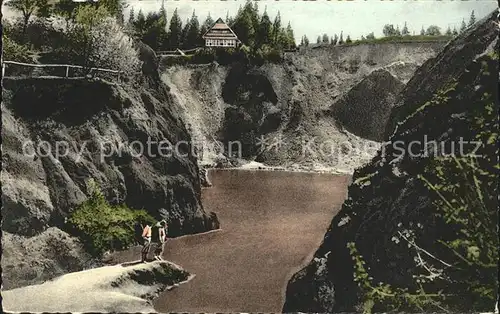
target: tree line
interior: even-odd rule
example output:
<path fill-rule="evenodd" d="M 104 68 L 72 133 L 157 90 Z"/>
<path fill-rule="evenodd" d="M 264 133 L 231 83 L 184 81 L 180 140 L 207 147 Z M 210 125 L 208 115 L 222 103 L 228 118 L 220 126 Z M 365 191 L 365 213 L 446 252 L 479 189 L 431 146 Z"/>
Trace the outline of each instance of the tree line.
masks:
<path fill-rule="evenodd" d="M 448 36 L 453 37 L 465 32 L 467 28 L 475 24 L 476 20 L 475 14 L 473 9 L 470 16 L 467 24 L 463 18 L 461 24 L 459 31 L 455 26 L 452 30 L 449 26 L 443 34 L 441 28 L 435 25 L 431 25 L 424 29 L 423 25 L 419 34 L 421 36 Z M 399 25 L 389 24 L 384 25 L 382 32 L 385 37 L 407 37 L 412 36 L 407 26 L 406 21 L 401 29 Z M 353 41 L 348 34 L 344 41 L 343 35 L 341 31 L 340 36 L 334 33 L 334 36 L 328 36 L 326 33 L 317 37 L 316 44 L 322 44 L 341 45 L 345 43 L 348 44 L 353 42 Z M 370 41 L 376 39 L 373 32 L 372 32 L 364 36 L 363 34 L 360 39 L 362 41 Z M 300 46 L 308 46 L 310 42 L 307 36 L 305 34 L 301 39 Z"/>
<path fill-rule="evenodd" d="M 167 26 L 167 12 L 163 4 L 157 12 L 149 12 L 146 16 L 140 9 L 137 15 L 132 7 L 127 21 L 128 28 L 139 38 L 155 50 L 174 50 L 178 48 L 187 49 L 204 46 L 203 35 L 212 27 L 215 22 L 210 13 L 205 20 L 201 23 L 195 11 L 183 24 L 176 8 L 174 11 Z M 254 51 L 265 46 L 277 50 L 295 48 L 294 32 L 289 22 L 284 28 L 279 11 L 273 22 L 265 9 L 262 16 L 259 12 L 258 3 L 248 0 L 243 7 L 240 7 L 235 17 L 226 15 L 225 21 L 235 33 L 240 41 Z"/>

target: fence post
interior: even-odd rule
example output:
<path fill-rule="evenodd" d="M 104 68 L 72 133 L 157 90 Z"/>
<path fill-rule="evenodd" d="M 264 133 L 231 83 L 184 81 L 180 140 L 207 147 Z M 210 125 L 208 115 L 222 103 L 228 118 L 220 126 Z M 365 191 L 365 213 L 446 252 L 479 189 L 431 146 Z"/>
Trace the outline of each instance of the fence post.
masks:
<path fill-rule="evenodd" d="M 69 76 L 69 65 L 67 65 L 66 68 L 66 78 L 70 77 Z"/>

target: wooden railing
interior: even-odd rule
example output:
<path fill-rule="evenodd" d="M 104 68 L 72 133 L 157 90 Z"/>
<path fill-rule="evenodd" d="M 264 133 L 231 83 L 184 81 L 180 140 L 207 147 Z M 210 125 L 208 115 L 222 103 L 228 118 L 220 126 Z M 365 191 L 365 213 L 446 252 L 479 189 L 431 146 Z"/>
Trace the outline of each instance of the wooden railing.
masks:
<path fill-rule="evenodd" d="M 196 52 L 197 50 L 202 49 L 202 47 L 199 47 L 195 48 L 187 50 L 183 50 L 179 49 L 174 51 L 156 51 L 157 56 L 158 55 L 167 56 L 184 55 L 188 55 Z"/>
<path fill-rule="evenodd" d="M 35 69 L 38 68 L 61 68 L 65 70 L 64 75 L 51 75 L 49 76 L 63 77 L 67 78 L 75 76 L 70 76 L 70 69 L 74 69 L 85 70 L 84 72 L 92 75 L 97 72 L 108 73 L 115 75 L 118 81 L 120 80 L 120 77 L 123 72 L 122 71 L 100 68 L 90 68 L 76 65 L 62 64 L 34 64 L 26 63 L 11 61 L 2 61 L 2 77 L 5 77 L 7 65 L 12 65 L 31 68 Z"/>

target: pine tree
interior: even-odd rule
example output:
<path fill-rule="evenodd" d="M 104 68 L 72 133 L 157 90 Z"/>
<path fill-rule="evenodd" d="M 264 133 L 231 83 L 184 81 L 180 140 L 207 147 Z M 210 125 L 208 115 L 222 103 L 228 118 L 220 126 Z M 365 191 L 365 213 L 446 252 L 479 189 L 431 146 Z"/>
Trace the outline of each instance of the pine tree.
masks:
<path fill-rule="evenodd" d="M 318 36 L 317 39 L 317 44 L 320 44 L 321 42 L 321 36 Z"/>
<path fill-rule="evenodd" d="M 304 40 L 304 36 L 302 37 L 301 38 L 300 46 L 304 46 L 305 44 Z"/>
<path fill-rule="evenodd" d="M 466 24 L 464 19 L 463 18 L 460 29 L 460 33 L 466 32 L 465 31 L 467 28 Z"/>
<path fill-rule="evenodd" d="M 399 28 L 399 27 L 398 25 L 395 31 L 395 36 L 401 36 L 401 32 Z"/>
<path fill-rule="evenodd" d="M 341 31 L 340 37 L 338 41 L 338 44 L 341 45 L 344 43 L 343 36 L 343 31 Z"/>
<path fill-rule="evenodd" d="M 182 22 L 178 14 L 177 9 L 175 9 L 173 13 L 170 21 L 169 32 L 169 46 L 171 50 L 174 50 L 180 47 L 181 40 L 182 38 Z"/>
<path fill-rule="evenodd" d="M 198 18 L 196 15 L 194 9 L 192 15 L 190 22 L 189 23 L 189 28 L 187 31 L 185 47 L 188 49 L 197 47 L 200 43 L 200 39 L 199 35 L 200 31 L 200 27 Z"/>
<path fill-rule="evenodd" d="M 233 22 L 234 24 L 234 20 L 233 18 L 229 16 L 229 11 L 227 11 L 226 17 L 225 21 L 227 25 L 232 26 Z"/>
<path fill-rule="evenodd" d="M 273 44 L 275 47 L 279 47 L 279 35 L 281 28 L 281 16 L 279 10 L 278 12 L 273 23 L 273 29 L 272 27 L 273 33 Z"/>
<path fill-rule="evenodd" d="M 160 10 L 159 12 L 161 17 L 165 22 L 166 24 L 167 20 L 167 14 L 164 4 L 164 0 L 162 2 L 161 8 L 160 6 Z"/>
<path fill-rule="evenodd" d="M 255 33 L 255 29 L 253 28 L 252 17 L 252 13 L 248 10 L 253 6 L 249 5 L 250 6 L 246 6 L 246 9 L 240 9 L 238 14 L 235 19 L 234 24 L 232 27 L 233 30 L 236 34 L 241 42 L 247 46 L 254 47 Z"/>
<path fill-rule="evenodd" d="M 140 9 L 136 18 L 134 24 L 136 31 L 139 36 L 142 36 L 145 31 L 146 21 L 144 14 L 142 11 L 142 9 Z"/>
<path fill-rule="evenodd" d="M 445 33 L 447 37 L 448 36 L 452 36 L 452 32 L 450 27 L 448 25 L 448 27 Z"/>
<path fill-rule="evenodd" d="M 267 13 L 267 9 L 266 7 L 263 14 L 259 25 L 257 34 L 256 39 L 256 45 L 259 46 L 266 44 L 267 45 L 271 44 L 271 39 L 273 30 L 271 21 Z"/>
<path fill-rule="evenodd" d="M 401 32 L 402 35 L 405 36 L 409 35 L 410 33 L 407 26 L 407 23 L 405 22 L 404 26 Z"/>
<path fill-rule="evenodd" d="M 352 43 L 352 41 L 349 35 L 348 34 L 345 42 L 348 43 Z"/>
<path fill-rule="evenodd" d="M 322 42 L 324 43 L 328 43 L 329 42 L 329 38 L 327 34 L 325 34 L 327 33 L 323 34 L 322 38 Z"/>
<path fill-rule="evenodd" d="M 422 36 L 426 35 L 425 34 L 425 31 L 423 25 L 420 32 L 421 37 Z"/>
<path fill-rule="evenodd" d="M 471 25 L 475 24 L 476 20 L 474 12 L 474 10 L 472 10 L 468 25 L 468 27 L 473 26 Z"/>
<path fill-rule="evenodd" d="M 337 45 L 338 41 L 338 35 L 336 34 L 334 36 L 333 43 L 331 44 L 336 45 Z"/>
<path fill-rule="evenodd" d="M 187 38 L 191 23 L 191 21 L 188 17 L 188 19 L 186 19 L 186 22 L 183 28 L 182 27 L 181 37 L 179 45 L 180 48 L 184 49 L 188 49 L 188 43 Z"/>
<path fill-rule="evenodd" d="M 306 47 L 309 46 L 309 40 L 307 36 L 305 35 L 303 36 L 304 42 L 304 43 Z"/>
<path fill-rule="evenodd" d="M 129 16 L 128 23 L 131 25 L 135 24 L 134 23 L 135 17 L 134 8 L 132 7 L 129 12 Z"/>
<path fill-rule="evenodd" d="M 452 33 L 454 37 L 455 36 L 458 36 L 459 33 L 458 32 L 455 26 Z"/>
<path fill-rule="evenodd" d="M 367 33 L 366 39 L 369 40 L 374 40 L 375 38 L 374 33 L 372 32 L 368 34 Z"/>
<path fill-rule="evenodd" d="M 293 29 L 291 26 L 290 22 L 289 21 L 286 30 L 287 40 L 288 45 L 287 45 L 289 49 L 292 49 L 296 47 L 296 45 L 294 33 Z"/>
<path fill-rule="evenodd" d="M 203 39 L 201 38 L 214 24 L 215 23 L 210 14 L 210 12 L 207 17 L 203 23 L 200 28 L 200 44 L 203 44 Z"/>
<path fill-rule="evenodd" d="M 251 4 L 250 5 L 248 9 L 251 17 L 253 29 L 257 31 L 260 25 L 260 21 L 258 3 L 257 1 L 254 2 L 252 7 L 250 0 L 247 2 Z"/>

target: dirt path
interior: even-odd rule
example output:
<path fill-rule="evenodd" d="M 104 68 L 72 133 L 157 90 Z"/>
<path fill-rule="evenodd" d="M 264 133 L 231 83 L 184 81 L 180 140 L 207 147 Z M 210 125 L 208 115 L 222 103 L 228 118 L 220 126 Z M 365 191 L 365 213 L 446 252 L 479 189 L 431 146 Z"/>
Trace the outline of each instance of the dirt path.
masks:
<path fill-rule="evenodd" d="M 206 209 L 216 211 L 219 216 L 222 229 L 199 235 L 186 236 L 170 240 L 166 246 L 164 258 L 180 265 L 185 269 L 196 276 L 193 280 L 171 291 L 164 292 L 155 301 L 155 309 L 161 312 L 281 312 L 286 283 L 294 271 L 309 260 L 320 243 L 331 220 L 345 198 L 350 177 L 322 174 L 253 171 L 218 171 L 209 173 L 214 186 L 203 191 L 203 203 Z M 131 253 L 139 254 L 139 247 L 122 254 L 122 258 L 132 258 Z"/>

